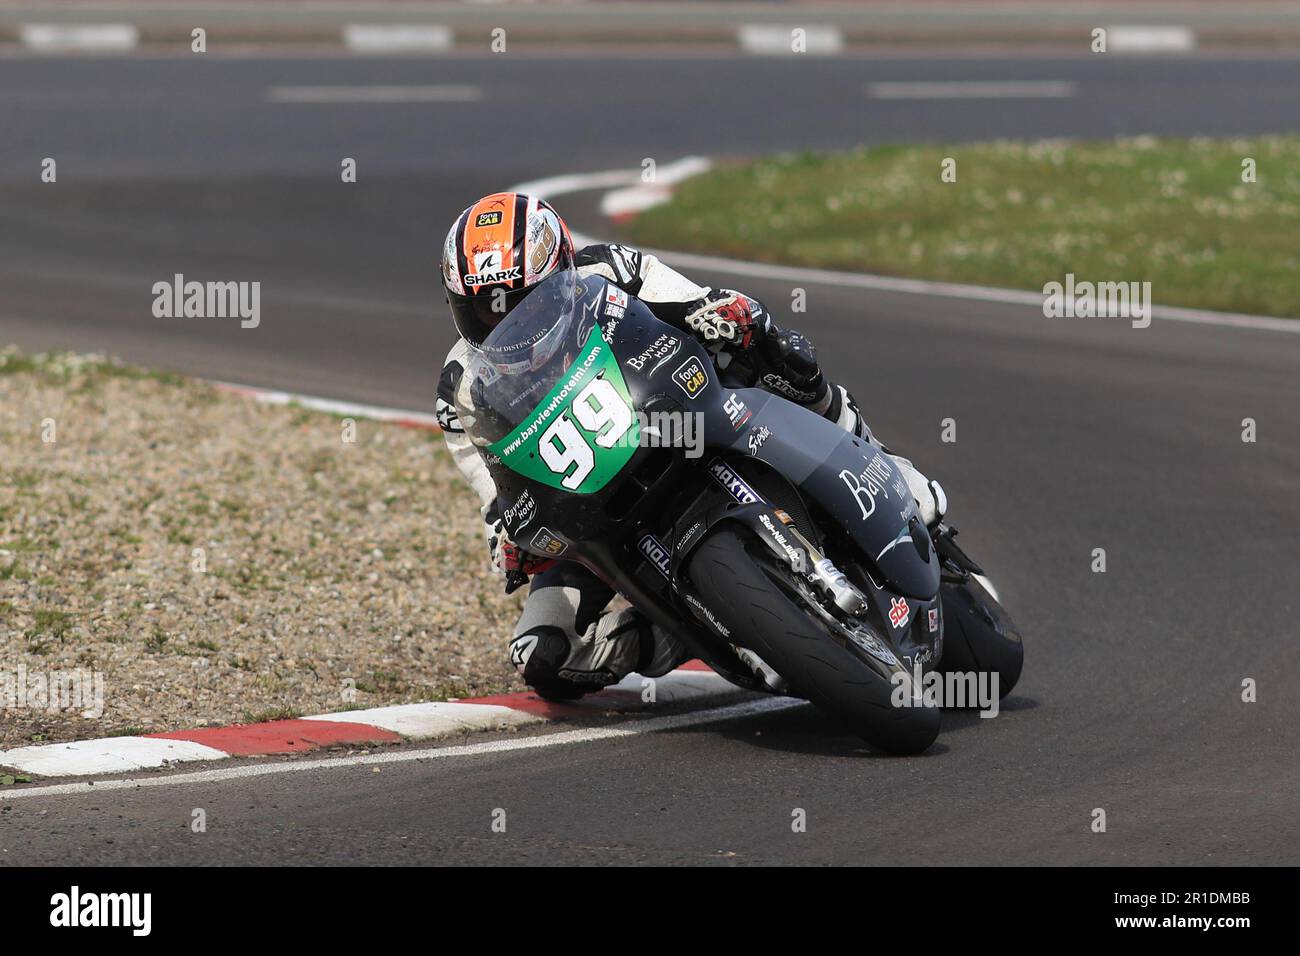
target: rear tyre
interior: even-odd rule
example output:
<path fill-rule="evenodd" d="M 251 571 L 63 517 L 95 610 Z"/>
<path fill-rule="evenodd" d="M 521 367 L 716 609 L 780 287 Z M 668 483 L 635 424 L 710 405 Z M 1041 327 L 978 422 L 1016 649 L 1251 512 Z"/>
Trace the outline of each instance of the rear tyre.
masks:
<path fill-rule="evenodd" d="M 1003 608 L 973 574 L 963 583 L 943 583 L 940 590 L 944 624 L 943 650 L 939 669 L 945 672 L 989 672 L 998 674 L 999 698 L 1008 695 L 1019 680 L 1023 665 L 1023 645 L 1019 631 Z"/>
<path fill-rule="evenodd" d="M 787 573 L 744 531 L 723 525 L 706 538 L 689 558 L 688 573 L 704 603 L 730 630 L 733 641 L 750 648 L 787 680 L 793 692 L 836 716 L 856 734 L 877 748 L 896 754 L 915 754 L 926 750 L 937 737 L 941 716 L 936 706 L 895 706 L 891 699 L 896 689 L 889 676 L 899 672 L 911 697 L 912 680 L 900 662 L 890 665 L 868 658 L 866 652 L 844 640 L 787 593 L 792 588 Z M 753 554 L 746 548 L 746 539 L 754 544 Z"/>

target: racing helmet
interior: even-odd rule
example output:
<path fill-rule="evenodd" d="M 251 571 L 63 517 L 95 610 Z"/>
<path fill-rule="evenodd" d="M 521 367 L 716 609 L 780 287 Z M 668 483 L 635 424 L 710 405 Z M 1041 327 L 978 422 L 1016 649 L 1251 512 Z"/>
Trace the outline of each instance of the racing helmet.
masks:
<path fill-rule="evenodd" d="M 574 272 L 574 245 L 566 225 L 549 203 L 535 196 L 502 191 L 484 197 L 461 213 L 446 236 L 441 264 L 444 289 L 458 333 L 471 347 L 478 349 L 493 329 L 543 280 L 559 270 Z"/>

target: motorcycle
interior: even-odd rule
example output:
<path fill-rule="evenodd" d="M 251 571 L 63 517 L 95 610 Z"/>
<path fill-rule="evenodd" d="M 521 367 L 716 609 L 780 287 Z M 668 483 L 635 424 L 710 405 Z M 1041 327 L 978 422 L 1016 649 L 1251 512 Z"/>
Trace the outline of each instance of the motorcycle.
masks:
<path fill-rule="evenodd" d="M 460 421 L 484 458 L 497 486 L 502 517 L 510 537 L 533 555 L 580 562 L 729 681 L 745 689 L 789 693 L 812 701 L 872 745 L 897 754 L 920 753 L 936 740 L 941 707 L 924 689 L 927 674 L 944 668 L 997 673 L 1000 697 L 1014 688 L 1024 660 L 1021 638 L 980 568 L 956 544 L 951 526 L 926 529 L 901 473 L 883 450 L 775 393 L 730 382 L 697 339 L 656 319 L 645 305 L 605 280 L 564 272 L 543 281 L 495 328 L 465 370 L 455 399 Z"/>

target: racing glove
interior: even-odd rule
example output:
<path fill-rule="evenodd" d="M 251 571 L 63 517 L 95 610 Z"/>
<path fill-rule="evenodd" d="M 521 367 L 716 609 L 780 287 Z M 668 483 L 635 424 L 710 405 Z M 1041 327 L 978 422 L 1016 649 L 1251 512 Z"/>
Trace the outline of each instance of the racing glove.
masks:
<path fill-rule="evenodd" d="M 719 289 L 688 307 L 685 323 L 714 352 L 725 351 L 741 358 L 744 365 L 752 369 L 757 384 L 803 405 L 824 406 L 830 389 L 817 363 L 816 349 L 807 337 L 796 331 L 779 329 L 760 302 L 733 290 Z"/>
<path fill-rule="evenodd" d="M 744 351 L 754 343 L 758 316 L 767 317 L 761 308 L 755 309 L 757 303 L 738 293 L 719 288 L 703 299 L 689 305 L 685 323 L 693 331 L 712 349 L 724 348 Z"/>
<path fill-rule="evenodd" d="M 829 386 L 818 364 L 816 350 L 811 341 L 795 330 L 784 331 L 771 324 L 769 328 L 757 350 L 761 355 L 761 361 L 754 363 L 759 374 L 758 382 L 764 388 L 782 395 L 800 404 L 823 409 L 829 392 Z"/>

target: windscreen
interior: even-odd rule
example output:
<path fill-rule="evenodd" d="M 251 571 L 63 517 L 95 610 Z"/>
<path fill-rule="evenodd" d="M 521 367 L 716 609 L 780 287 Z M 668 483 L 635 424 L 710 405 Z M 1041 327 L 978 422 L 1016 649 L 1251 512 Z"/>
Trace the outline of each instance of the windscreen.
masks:
<path fill-rule="evenodd" d="M 547 280 L 490 335 L 466 371 L 456 399 L 461 423 L 474 442 L 506 467 L 527 478 L 565 492 L 587 495 L 601 490 L 623 469 L 638 448 L 640 429 L 631 396 L 612 346 L 606 341 L 592 311 L 578 307 L 585 292 L 599 293 L 605 284 L 597 278 L 583 281 L 599 285 L 587 291 L 561 277 Z"/>
<path fill-rule="evenodd" d="M 486 445 L 498 440 L 514 429 L 569 368 L 582 346 L 576 320 L 580 284 L 574 270 L 561 270 L 541 282 L 488 336 L 467 365 L 455 400 L 461 424 L 477 445 Z"/>

